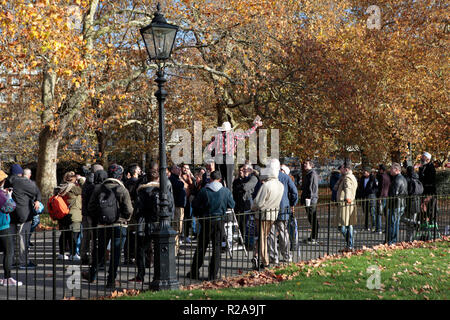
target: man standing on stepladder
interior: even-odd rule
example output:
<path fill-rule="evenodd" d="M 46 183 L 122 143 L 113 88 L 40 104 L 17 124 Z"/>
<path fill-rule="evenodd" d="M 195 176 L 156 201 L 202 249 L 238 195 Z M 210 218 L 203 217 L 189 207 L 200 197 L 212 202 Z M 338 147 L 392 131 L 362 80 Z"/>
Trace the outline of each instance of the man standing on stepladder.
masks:
<path fill-rule="evenodd" d="M 254 120 L 252 128 L 243 133 L 237 133 L 233 132 L 230 122 L 224 122 L 221 127 L 216 128 L 220 132 L 215 137 L 215 138 L 208 146 L 208 150 L 212 152 L 213 146 L 215 150 L 215 160 L 218 165 L 218 168 L 223 178 L 225 185 L 228 189 L 232 190 L 234 163 L 234 154 L 239 140 L 243 140 L 253 134 L 259 126 L 263 126 L 261 119 L 258 115 Z"/>

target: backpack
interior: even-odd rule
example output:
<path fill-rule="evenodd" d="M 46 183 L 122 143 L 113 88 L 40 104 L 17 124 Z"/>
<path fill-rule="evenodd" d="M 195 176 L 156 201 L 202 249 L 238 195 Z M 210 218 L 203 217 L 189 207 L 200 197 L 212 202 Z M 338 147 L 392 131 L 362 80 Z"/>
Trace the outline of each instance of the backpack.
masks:
<path fill-rule="evenodd" d="M 98 222 L 100 224 L 104 224 L 108 225 L 112 224 L 117 221 L 119 217 L 119 213 L 118 202 L 114 191 L 108 188 L 102 184 L 101 187 L 101 191 L 98 198 L 99 211 Z"/>
<path fill-rule="evenodd" d="M 47 203 L 47 206 L 49 214 L 53 221 L 54 220 L 60 220 L 66 216 L 69 212 L 70 211 L 64 198 L 59 195 L 55 195 L 51 197 L 50 197 Z"/>
<path fill-rule="evenodd" d="M 411 180 L 412 184 L 412 195 L 422 195 L 424 190 L 423 185 L 420 180 L 416 179 L 413 179 Z"/>

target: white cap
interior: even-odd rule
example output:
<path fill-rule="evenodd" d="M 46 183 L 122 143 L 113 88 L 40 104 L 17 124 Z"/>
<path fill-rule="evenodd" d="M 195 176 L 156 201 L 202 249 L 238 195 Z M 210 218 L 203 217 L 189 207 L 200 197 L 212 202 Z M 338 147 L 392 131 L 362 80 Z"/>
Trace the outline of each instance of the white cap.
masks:
<path fill-rule="evenodd" d="M 287 166 L 283 164 L 282 166 L 281 164 L 281 170 L 283 170 L 288 176 L 290 172 L 290 170 Z"/>
<path fill-rule="evenodd" d="M 423 155 L 424 156 L 428 159 L 431 160 L 431 154 L 427 152 L 424 152 Z"/>

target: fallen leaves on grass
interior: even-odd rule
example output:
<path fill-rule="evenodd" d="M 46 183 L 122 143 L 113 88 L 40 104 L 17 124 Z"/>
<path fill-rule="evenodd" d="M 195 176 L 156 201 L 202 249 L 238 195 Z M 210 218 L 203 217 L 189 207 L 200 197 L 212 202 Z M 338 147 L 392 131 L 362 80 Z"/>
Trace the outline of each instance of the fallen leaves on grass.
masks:
<path fill-rule="evenodd" d="M 116 290 L 111 293 L 111 295 L 104 297 L 99 297 L 95 299 L 94 297 L 94 300 L 100 300 L 113 299 L 118 297 L 131 296 L 136 296 L 140 294 L 140 292 L 139 290 L 131 289 L 124 289 L 121 291 Z"/>

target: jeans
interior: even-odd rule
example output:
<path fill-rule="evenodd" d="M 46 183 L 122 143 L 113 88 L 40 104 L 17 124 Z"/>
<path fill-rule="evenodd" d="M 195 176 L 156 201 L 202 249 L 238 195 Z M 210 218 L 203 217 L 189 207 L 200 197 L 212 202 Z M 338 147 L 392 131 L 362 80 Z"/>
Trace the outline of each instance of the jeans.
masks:
<path fill-rule="evenodd" d="M 81 232 L 72 232 L 73 238 L 73 244 L 72 251 L 72 255 L 80 255 L 81 239 L 82 235 Z"/>
<path fill-rule="evenodd" d="M 344 237 L 346 242 L 346 248 L 351 249 L 353 249 L 353 226 L 351 225 L 349 226 L 340 226 L 340 230 Z"/>
<path fill-rule="evenodd" d="M 386 209 L 387 201 L 386 199 L 382 199 L 377 201 L 377 209 L 375 213 L 374 215 L 373 213 L 372 219 L 373 223 L 372 226 L 375 226 L 377 232 L 383 231 L 382 230 L 382 216 L 383 216 Z"/>
<path fill-rule="evenodd" d="M 99 263 L 106 264 L 104 260 L 108 242 L 111 240 L 111 250 L 109 267 L 108 274 L 108 283 L 113 283 L 117 275 L 117 272 L 120 260 L 120 256 L 122 249 L 121 245 L 122 241 L 121 241 L 126 235 L 127 228 L 119 226 L 109 226 L 107 227 L 101 227 L 98 231 L 98 247 L 94 244 L 94 250 L 92 259 L 93 261 L 92 265 L 90 268 L 90 280 L 92 281 L 97 278 L 98 266 Z"/>
<path fill-rule="evenodd" d="M 363 200 L 362 204 L 363 210 L 365 214 L 365 229 L 369 229 L 369 215 L 372 219 L 372 228 L 375 229 L 379 230 L 380 229 L 379 225 L 375 224 L 377 223 L 376 218 L 376 201 L 371 198 L 368 198 Z M 380 223 L 381 221 L 381 215 L 380 217 Z"/>
<path fill-rule="evenodd" d="M 28 248 L 31 242 L 32 234 L 40 223 L 40 217 L 39 215 L 35 215 L 34 217 L 33 215 L 32 225 L 31 223 L 30 232 L 28 246 Z"/>
<path fill-rule="evenodd" d="M 14 256 L 16 264 L 27 265 L 29 236 L 30 234 L 31 221 L 17 224 L 10 224 L 10 229 L 13 234 L 14 246 L 14 252 L 15 252 Z"/>
<path fill-rule="evenodd" d="M 401 207 L 397 208 L 389 209 L 388 220 L 389 225 L 388 232 L 388 243 L 389 245 L 397 242 L 398 240 L 399 230 L 400 220 L 402 215 L 403 215 L 405 207 Z"/>

